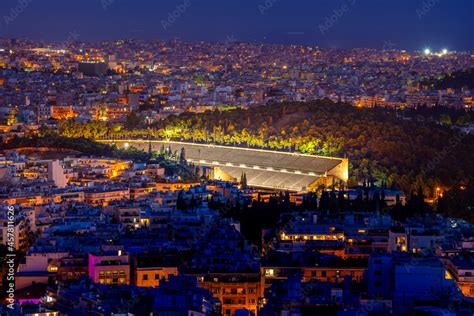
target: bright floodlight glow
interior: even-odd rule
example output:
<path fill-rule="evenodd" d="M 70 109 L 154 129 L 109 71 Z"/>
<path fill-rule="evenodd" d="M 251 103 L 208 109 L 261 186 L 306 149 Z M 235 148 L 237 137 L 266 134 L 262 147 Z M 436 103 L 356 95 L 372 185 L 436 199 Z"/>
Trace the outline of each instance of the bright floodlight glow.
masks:
<path fill-rule="evenodd" d="M 427 49 L 424 49 L 424 54 L 427 55 L 431 54 L 431 50 L 429 48 L 425 48 Z"/>
<path fill-rule="evenodd" d="M 446 48 L 442 50 L 442 54 L 444 55 L 448 53 L 448 48 L 447 50 Z"/>

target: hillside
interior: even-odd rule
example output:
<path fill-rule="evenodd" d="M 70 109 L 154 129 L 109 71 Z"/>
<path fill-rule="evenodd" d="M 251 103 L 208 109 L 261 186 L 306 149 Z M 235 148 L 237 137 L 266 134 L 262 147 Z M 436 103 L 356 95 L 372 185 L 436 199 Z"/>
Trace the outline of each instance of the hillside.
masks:
<path fill-rule="evenodd" d="M 438 186 L 447 187 L 470 183 L 474 174 L 474 142 L 472 136 L 458 134 L 454 129 L 422 121 L 401 119 L 393 112 L 382 109 L 358 109 L 346 104 L 336 104 L 326 100 L 309 103 L 292 103 L 255 107 L 248 110 L 238 109 L 224 112 L 186 113 L 158 122 L 149 129 L 122 129 L 118 128 L 98 129 L 94 122 L 84 126 L 71 121 L 60 125 L 63 135 L 71 137 L 100 137 L 106 134 L 110 137 L 122 137 L 145 138 L 150 137 L 199 142 L 208 142 L 248 147 L 263 147 L 278 150 L 290 150 L 327 156 L 347 156 L 351 162 L 351 184 L 366 180 L 386 181 L 388 185 L 397 187 L 408 193 L 422 186 L 429 195 Z"/>
<path fill-rule="evenodd" d="M 469 70 L 455 72 L 444 76 L 438 79 L 430 79 L 424 83 L 430 86 L 436 90 L 442 90 L 451 89 L 458 90 L 465 89 L 474 90 L 474 69 L 467 69 Z"/>

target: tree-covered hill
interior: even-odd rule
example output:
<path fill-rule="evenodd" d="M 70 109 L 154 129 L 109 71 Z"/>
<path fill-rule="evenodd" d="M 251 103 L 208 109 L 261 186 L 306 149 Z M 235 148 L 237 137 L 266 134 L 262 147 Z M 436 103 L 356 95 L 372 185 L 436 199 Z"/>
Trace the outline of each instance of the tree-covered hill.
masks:
<path fill-rule="evenodd" d="M 201 113 L 185 113 L 179 116 L 172 116 L 145 129 L 140 127 L 134 128 L 106 127 L 100 123 L 92 122 L 84 126 L 71 121 L 62 123 L 60 129 L 63 135 L 71 137 L 102 137 L 161 138 L 199 142 L 206 142 L 247 147 L 263 147 L 278 150 L 291 150 L 311 154 L 330 156 L 347 156 L 351 163 L 351 184 L 366 180 L 386 181 L 388 185 L 397 187 L 408 193 L 422 186 L 427 194 L 433 193 L 434 188 L 441 186 L 446 188 L 462 184 L 466 185 L 473 180 L 474 170 L 474 141 L 472 136 L 459 134 L 457 130 L 420 120 L 404 118 L 393 111 L 382 109 L 359 109 L 346 104 L 337 104 L 326 100 L 308 103 L 289 103 L 254 107 L 248 110 L 239 109 L 221 112 L 217 111 Z"/>
<path fill-rule="evenodd" d="M 444 76 L 440 78 L 427 80 L 425 84 L 431 87 L 436 90 L 442 90 L 451 89 L 458 90 L 465 89 L 474 90 L 474 69 L 467 69 L 469 70 L 464 70 L 451 73 Z"/>

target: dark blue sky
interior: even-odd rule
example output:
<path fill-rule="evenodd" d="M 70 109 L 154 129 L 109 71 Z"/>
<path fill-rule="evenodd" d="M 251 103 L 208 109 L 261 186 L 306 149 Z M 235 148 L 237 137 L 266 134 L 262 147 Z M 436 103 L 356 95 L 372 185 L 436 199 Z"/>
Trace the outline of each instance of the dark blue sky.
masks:
<path fill-rule="evenodd" d="M 192 41 L 203 40 L 218 41 L 235 40 L 318 45 L 324 47 L 389 47 L 414 50 L 430 47 L 434 49 L 474 50 L 474 0 L 1 0 L 0 13 L 0 37 L 15 37 L 24 36 L 34 39 L 65 41 L 77 36 L 79 40 L 90 41 L 128 37 L 141 38 L 179 38 Z M 174 12 L 175 18 L 168 18 Z M 12 14 L 14 7 L 17 12 Z"/>

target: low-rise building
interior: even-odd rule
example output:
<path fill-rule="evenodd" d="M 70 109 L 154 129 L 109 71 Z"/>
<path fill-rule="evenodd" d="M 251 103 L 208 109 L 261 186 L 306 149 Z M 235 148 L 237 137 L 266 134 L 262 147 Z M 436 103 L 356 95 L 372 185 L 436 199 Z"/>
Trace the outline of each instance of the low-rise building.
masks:
<path fill-rule="evenodd" d="M 89 276 L 92 280 L 95 283 L 115 285 L 120 284 L 130 284 L 130 268 L 129 255 L 121 252 L 123 251 L 119 250 L 114 253 L 107 253 L 107 252 L 96 254 L 90 253 L 88 261 L 89 272 Z"/>

